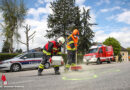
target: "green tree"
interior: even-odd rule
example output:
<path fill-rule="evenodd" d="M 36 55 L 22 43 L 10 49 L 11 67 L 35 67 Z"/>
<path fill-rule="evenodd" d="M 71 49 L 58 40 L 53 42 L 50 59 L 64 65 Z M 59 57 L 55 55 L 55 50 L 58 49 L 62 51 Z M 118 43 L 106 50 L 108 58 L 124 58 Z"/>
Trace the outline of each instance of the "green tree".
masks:
<path fill-rule="evenodd" d="M 90 15 L 89 11 L 90 12 L 89 8 L 87 11 L 83 8 L 83 13 L 81 15 L 81 28 L 79 29 L 80 31 L 79 45 L 78 47 L 79 51 L 83 53 L 84 54 L 87 50 L 88 52 L 88 50 L 91 45 L 92 40 L 94 36 L 94 33 L 90 27 L 94 25 L 95 25 L 97 24 L 93 24 L 88 21 L 91 19 Z"/>
<path fill-rule="evenodd" d="M 57 0 L 51 3 L 51 8 L 53 12 L 53 14 L 50 14 L 48 17 L 48 26 L 49 30 L 47 30 L 47 32 L 46 36 L 49 38 L 54 38 L 52 37 L 58 38 L 56 37 L 63 36 L 64 38 L 68 37 L 66 36 L 71 33 L 74 28 L 78 28 L 80 24 L 78 23 L 80 19 L 79 16 L 80 18 L 79 14 L 80 16 L 79 12 L 79 8 L 75 6 L 75 0 Z M 63 47 L 65 48 L 65 46 Z M 64 50 L 65 53 L 65 49 Z"/>
<path fill-rule="evenodd" d="M 7 42 L 8 42 L 10 46 L 9 47 L 9 52 L 11 53 L 13 52 L 13 48 L 14 38 L 17 40 L 19 37 L 20 39 L 20 34 L 18 33 L 18 29 L 22 24 L 24 20 L 26 13 L 27 10 L 23 2 L 23 0 L 0 0 L 0 9 L 2 12 L 4 20 L 2 21 L 4 21 L 4 25 L 2 25 L 3 29 L 3 32 Z"/>
<path fill-rule="evenodd" d="M 9 53 L 9 50 L 10 44 L 6 41 L 5 40 L 2 48 L 2 53 Z"/>
<path fill-rule="evenodd" d="M 69 35 L 71 34 L 74 29 L 78 29 L 80 32 L 79 47 L 78 47 L 80 52 L 84 52 L 83 53 L 88 50 L 88 49 L 91 44 L 92 38 L 94 37 L 94 33 L 91 29 L 90 27 L 93 25 L 97 25 L 95 24 L 89 23 L 90 18 L 91 18 L 89 14 L 89 10 L 85 11 L 87 10 L 83 9 L 84 10 L 82 14 L 80 14 L 80 10 L 78 6 L 75 6 L 75 0 L 57 0 L 51 3 L 51 8 L 53 12 L 53 14 L 50 14 L 48 17 L 48 26 L 49 30 L 47 30 L 47 32 L 46 36 L 49 38 L 63 36 L 65 38 Z M 64 48 L 64 53 L 65 51 L 65 50 Z M 63 47 L 65 48 L 65 46 Z"/>
<path fill-rule="evenodd" d="M 16 49 L 16 51 L 14 52 L 18 53 L 22 53 L 22 49 Z"/>
<path fill-rule="evenodd" d="M 110 37 L 106 39 L 103 43 L 103 44 L 108 45 L 112 45 L 114 51 L 114 55 L 119 55 L 121 48 L 120 42 L 114 38 L 112 37 Z"/>

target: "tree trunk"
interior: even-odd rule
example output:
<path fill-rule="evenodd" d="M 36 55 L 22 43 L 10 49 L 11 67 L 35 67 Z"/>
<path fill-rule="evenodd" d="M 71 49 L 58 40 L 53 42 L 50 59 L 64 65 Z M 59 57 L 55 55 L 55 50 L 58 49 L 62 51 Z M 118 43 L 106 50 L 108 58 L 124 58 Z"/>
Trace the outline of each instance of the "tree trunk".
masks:
<path fill-rule="evenodd" d="M 14 37 L 10 38 L 10 46 L 9 53 L 13 53 L 13 38 Z"/>
<path fill-rule="evenodd" d="M 28 32 L 28 28 L 26 31 L 26 42 L 27 52 L 29 52 L 29 41 Z"/>

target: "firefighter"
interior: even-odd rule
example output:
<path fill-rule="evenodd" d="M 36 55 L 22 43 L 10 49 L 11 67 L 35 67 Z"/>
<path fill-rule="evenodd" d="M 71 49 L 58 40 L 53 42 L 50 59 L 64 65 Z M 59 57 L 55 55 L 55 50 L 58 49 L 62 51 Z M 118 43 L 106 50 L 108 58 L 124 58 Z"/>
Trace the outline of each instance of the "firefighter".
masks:
<path fill-rule="evenodd" d="M 65 40 L 63 37 L 59 37 L 61 38 L 56 39 L 58 40 L 50 41 L 46 44 L 45 45 L 43 49 L 43 59 L 40 64 L 38 68 L 38 75 L 40 76 L 44 68 L 46 62 L 47 64 L 47 62 L 50 58 L 51 57 L 54 55 L 61 55 L 61 46 L 64 44 Z M 59 66 L 57 65 L 55 65 L 54 68 L 55 74 L 58 75 L 60 74 L 59 70 Z"/>
<path fill-rule="evenodd" d="M 75 60 L 77 47 L 78 39 L 79 33 L 78 29 L 74 29 L 72 34 L 67 38 L 67 61 L 68 59 L 66 66 L 65 67 L 65 71 L 68 71 L 71 65 L 72 66 L 76 66 L 75 62 L 76 64 Z"/>

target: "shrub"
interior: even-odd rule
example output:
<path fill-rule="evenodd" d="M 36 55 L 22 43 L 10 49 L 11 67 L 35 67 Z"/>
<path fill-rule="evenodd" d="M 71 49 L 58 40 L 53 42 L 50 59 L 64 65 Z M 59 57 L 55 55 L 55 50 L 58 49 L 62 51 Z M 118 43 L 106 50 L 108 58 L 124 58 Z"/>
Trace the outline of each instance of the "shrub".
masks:
<path fill-rule="evenodd" d="M 16 56 L 17 55 L 19 54 L 17 53 L 0 53 L 0 61 L 7 60 L 5 59 L 10 59 Z"/>

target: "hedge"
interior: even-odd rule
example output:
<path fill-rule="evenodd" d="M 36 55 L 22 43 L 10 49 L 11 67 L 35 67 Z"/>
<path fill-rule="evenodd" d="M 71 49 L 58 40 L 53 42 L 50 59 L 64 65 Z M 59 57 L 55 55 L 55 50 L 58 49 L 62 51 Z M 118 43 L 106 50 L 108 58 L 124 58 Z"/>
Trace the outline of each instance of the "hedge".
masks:
<path fill-rule="evenodd" d="M 14 57 L 20 53 L 0 53 L 0 61 L 7 60 L 5 59 L 10 59 Z"/>
<path fill-rule="evenodd" d="M 0 61 L 1 61 L 13 58 L 14 57 L 20 53 L 12 53 L 14 54 L 8 53 L 0 53 Z M 83 61 L 83 55 L 79 54 L 77 56 L 77 60 L 78 64 L 82 63 Z M 66 54 L 62 54 L 62 55 L 64 59 L 65 64 L 67 61 L 67 55 Z"/>

